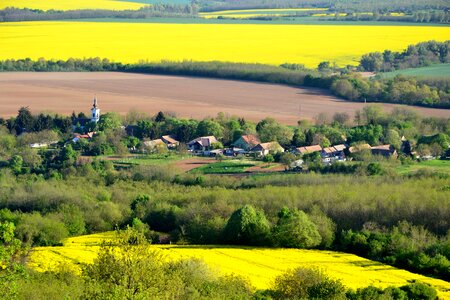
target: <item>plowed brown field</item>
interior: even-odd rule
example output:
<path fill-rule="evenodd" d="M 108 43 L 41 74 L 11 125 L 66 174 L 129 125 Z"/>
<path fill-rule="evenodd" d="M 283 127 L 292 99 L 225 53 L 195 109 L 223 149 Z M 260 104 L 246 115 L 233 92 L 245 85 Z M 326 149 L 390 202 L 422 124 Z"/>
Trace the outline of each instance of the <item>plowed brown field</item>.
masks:
<path fill-rule="evenodd" d="M 42 111 L 69 114 L 73 111 L 89 112 L 94 94 L 97 96 L 102 113 L 112 111 L 124 114 L 133 109 L 152 114 L 162 111 L 174 112 L 177 116 L 199 118 L 214 116 L 219 112 L 240 116 L 256 121 L 268 116 L 273 117 L 286 124 L 294 124 L 300 119 L 310 119 L 322 112 L 331 115 L 337 112 L 345 112 L 352 114 L 357 110 L 362 108 L 365 104 L 344 101 L 317 89 L 304 89 L 280 85 L 238 81 L 183 77 L 135 74 L 106 72 L 82 73 L 15 73 L 0 73 L 0 116 L 5 117 L 15 115 L 21 106 L 28 106 L 34 114 Z M 412 107 L 426 116 L 450 117 L 450 110 Z M 386 110 L 390 110 L 396 105 L 382 104 Z"/>

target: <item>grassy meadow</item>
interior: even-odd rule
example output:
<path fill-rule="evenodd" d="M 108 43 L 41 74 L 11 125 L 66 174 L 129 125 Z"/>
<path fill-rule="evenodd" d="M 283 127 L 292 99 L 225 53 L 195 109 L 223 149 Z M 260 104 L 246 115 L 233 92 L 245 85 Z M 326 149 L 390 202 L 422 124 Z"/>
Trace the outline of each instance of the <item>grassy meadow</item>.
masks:
<path fill-rule="evenodd" d="M 141 61 L 180 60 L 208 61 L 253 62 L 277 65 L 287 62 L 304 64 L 308 67 L 316 67 L 320 61 L 330 61 L 342 66 L 349 64 L 356 65 L 362 54 L 387 49 L 400 50 L 411 44 L 426 40 L 444 41 L 450 34 L 450 27 L 404 26 L 397 27 L 387 26 L 346 26 L 344 31 L 340 25 L 264 25 L 232 24 L 168 24 L 146 23 L 92 22 L 53 22 L 24 22 L 0 24 L 1 47 L 0 59 L 38 58 L 59 59 L 90 57 L 104 57 L 125 63 L 132 63 Z"/>
<path fill-rule="evenodd" d="M 381 73 L 380 76 L 384 78 L 391 78 L 400 75 L 415 77 L 440 78 L 450 78 L 450 64 L 438 64 L 436 65 L 432 65 L 427 67 L 415 68 L 399 70 L 391 72 Z"/>
<path fill-rule="evenodd" d="M 140 1 L 136 1 L 104 0 L 79 0 L 75 1 L 65 0 L 61 1 L 55 0 L 2 0 L 0 3 L 0 10 L 8 7 L 23 8 L 37 9 L 46 11 L 49 10 L 63 10 L 61 11 L 84 9 L 97 9 L 120 10 L 136 10 L 147 5 L 147 4 Z"/>
<path fill-rule="evenodd" d="M 194 246 L 157 245 L 151 246 L 160 251 L 168 259 L 192 258 L 193 257 L 203 259 L 210 267 L 226 274 L 237 274 L 248 278 L 253 286 L 259 289 L 269 288 L 274 278 L 289 269 L 300 266 L 313 267 L 319 267 L 332 277 L 341 279 L 344 285 L 354 289 L 371 285 L 380 287 L 397 286 L 406 284 L 408 280 L 416 279 L 434 286 L 439 292 L 441 297 L 450 297 L 450 283 L 416 274 L 356 256 L 357 255 L 328 251 L 289 249 L 279 249 L 240 247 L 214 246 Z M 61 266 L 65 266 L 79 272 L 79 263 L 92 263 L 96 256 L 102 240 L 108 241 L 114 240 L 114 232 L 105 233 L 69 238 L 64 241 L 64 246 L 54 247 L 39 247 L 33 248 L 28 265 L 38 271 L 54 270 Z"/>

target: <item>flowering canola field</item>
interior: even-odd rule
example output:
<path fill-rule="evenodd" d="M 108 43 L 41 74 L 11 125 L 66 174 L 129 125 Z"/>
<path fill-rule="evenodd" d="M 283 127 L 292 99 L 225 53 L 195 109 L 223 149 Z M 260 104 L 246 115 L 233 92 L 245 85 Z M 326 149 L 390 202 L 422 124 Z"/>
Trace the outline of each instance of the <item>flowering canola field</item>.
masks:
<path fill-rule="evenodd" d="M 341 279 L 344 285 L 354 289 L 371 285 L 382 287 L 404 285 L 409 280 L 416 279 L 430 284 L 436 287 L 441 297 L 445 299 L 450 299 L 450 283 L 444 281 L 415 274 L 350 254 L 328 251 L 288 249 L 208 246 L 191 246 L 153 245 L 158 249 L 169 259 L 189 258 L 194 257 L 203 259 L 208 265 L 219 272 L 227 274 L 234 273 L 248 278 L 253 286 L 259 289 L 268 288 L 276 276 L 287 270 L 298 266 L 315 267 L 321 268 L 331 277 Z M 105 233 L 71 238 L 67 239 L 62 247 L 38 247 L 33 249 L 29 262 L 29 266 L 39 271 L 57 269 L 61 264 L 79 271 L 79 263 L 90 263 L 95 259 L 99 246 L 100 241 L 114 238 L 114 233 Z"/>
<path fill-rule="evenodd" d="M 312 11 L 326 11 L 329 9 L 327 8 L 283 8 L 281 9 L 255 9 L 233 10 L 227 10 L 208 12 L 203 12 L 199 13 L 200 16 L 207 19 L 214 18 L 218 18 L 219 16 L 225 18 L 246 18 L 264 16 L 278 16 L 295 15 L 296 13 Z"/>
<path fill-rule="evenodd" d="M 61 10 L 65 11 L 69 10 L 86 9 L 98 9 L 121 10 L 136 10 L 142 7 L 146 6 L 146 4 L 140 3 L 129 2 L 114 0 L 79 0 L 75 1 L 71 0 L 0 0 L 0 9 L 3 9 L 7 7 L 23 8 L 38 9 L 46 11 L 51 9 L 56 10 Z"/>
<path fill-rule="evenodd" d="M 412 44 L 433 39 L 441 41 L 450 38 L 450 27 L 414 26 L 314 25 L 209 24 L 169 24 L 147 23 L 91 22 L 76 22 L 48 21 L 46 22 L 24 22 L 0 23 L 0 60 L 26 58 L 66 59 L 70 58 L 97 57 L 108 58 L 117 62 L 132 63 L 143 60 L 154 61 L 166 60 L 223 61 L 273 64 L 292 63 L 301 63 L 309 67 L 316 67 L 320 61 L 331 61 L 340 65 L 357 64 L 361 55 L 372 51 L 401 50 Z"/>

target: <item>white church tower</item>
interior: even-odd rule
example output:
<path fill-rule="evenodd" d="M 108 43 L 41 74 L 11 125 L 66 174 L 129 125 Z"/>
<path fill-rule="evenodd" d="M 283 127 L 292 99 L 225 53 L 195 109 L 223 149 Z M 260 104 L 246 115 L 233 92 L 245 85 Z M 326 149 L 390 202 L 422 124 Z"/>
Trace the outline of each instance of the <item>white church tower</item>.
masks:
<path fill-rule="evenodd" d="M 100 110 L 97 106 L 97 99 L 95 95 L 93 106 L 91 110 L 91 122 L 93 122 L 97 123 L 99 121 L 100 117 Z"/>

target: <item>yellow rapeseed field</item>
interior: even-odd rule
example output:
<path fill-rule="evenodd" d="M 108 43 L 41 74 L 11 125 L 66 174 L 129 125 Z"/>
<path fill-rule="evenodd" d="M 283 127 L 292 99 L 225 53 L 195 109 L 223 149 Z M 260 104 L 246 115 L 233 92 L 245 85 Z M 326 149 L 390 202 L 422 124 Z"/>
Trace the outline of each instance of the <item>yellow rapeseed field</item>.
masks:
<path fill-rule="evenodd" d="M 309 67 L 316 67 L 319 62 L 324 61 L 335 62 L 339 65 L 356 64 L 362 54 L 379 50 L 401 50 L 412 44 L 433 39 L 441 41 L 450 38 L 450 27 L 414 26 L 309 25 L 210 24 L 169 24 L 147 23 L 85 22 L 55 22 L 28 22 L 0 23 L 0 59 L 38 58 L 57 59 L 92 57 L 101 57 L 124 63 L 137 62 L 141 60 L 157 61 L 164 60 L 183 60 L 206 61 L 215 60 L 237 62 L 256 62 L 269 64 L 294 63 L 302 63 Z"/>
<path fill-rule="evenodd" d="M 71 0 L 0 0 L 0 9 L 3 9 L 7 7 L 23 8 L 38 9 L 47 11 L 52 9 L 55 10 L 64 10 L 62 11 L 81 9 L 98 9 L 121 10 L 136 10 L 147 5 L 147 4 L 130 2 L 110 0 L 79 0 L 75 1 Z"/>
<path fill-rule="evenodd" d="M 328 8 L 287 8 L 283 9 L 256 9 L 234 10 L 227 10 L 208 12 L 203 12 L 198 14 L 204 18 L 216 18 L 220 16 L 227 18 L 247 18 L 261 16 L 277 16 L 290 15 L 294 14 L 298 12 L 315 11 L 327 11 Z"/>
<path fill-rule="evenodd" d="M 203 259 L 208 265 L 219 272 L 226 274 L 234 273 L 248 278 L 254 287 L 261 289 L 268 288 L 276 276 L 287 270 L 298 266 L 315 267 L 321 268 L 331 277 L 341 279 L 344 285 L 354 289 L 371 285 L 382 287 L 404 285 L 409 280 L 416 279 L 431 284 L 437 288 L 440 296 L 446 299 L 450 299 L 450 283 L 444 281 L 415 274 L 350 254 L 329 251 L 236 247 L 204 246 L 166 246 L 154 245 L 153 247 L 158 249 L 169 259 L 189 258 L 194 257 Z M 68 267 L 78 271 L 80 263 L 91 263 L 94 259 L 99 248 L 100 241 L 114 238 L 114 233 L 105 233 L 66 239 L 63 247 L 38 247 L 33 249 L 29 262 L 29 266 L 39 271 L 56 269 L 60 266 Z"/>

